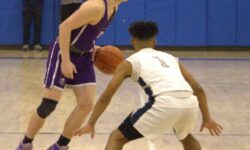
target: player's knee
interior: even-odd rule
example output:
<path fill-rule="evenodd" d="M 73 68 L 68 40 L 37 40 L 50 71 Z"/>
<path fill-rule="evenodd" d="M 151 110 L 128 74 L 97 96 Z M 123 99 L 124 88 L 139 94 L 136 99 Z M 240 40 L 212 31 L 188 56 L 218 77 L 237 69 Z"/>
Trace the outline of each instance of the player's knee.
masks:
<path fill-rule="evenodd" d="M 189 149 L 196 150 L 201 150 L 201 147 L 199 141 L 194 138 L 190 133 L 185 139 L 181 140 L 181 142 L 183 145 L 185 150 L 191 150 Z"/>
<path fill-rule="evenodd" d="M 41 103 L 37 109 L 37 112 L 38 114 L 41 118 L 45 118 L 51 114 L 55 109 L 58 102 L 54 100 L 46 98 L 43 98 Z"/>
<path fill-rule="evenodd" d="M 93 102 L 87 102 L 89 103 L 84 102 L 80 102 L 76 105 L 82 110 L 80 111 L 89 112 L 93 110 Z"/>
<path fill-rule="evenodd" d="M 121 132 L 117 129 L 115 130 L 111 133 L 110 138 L 111 140 L 123 143 L 126 143 L 128 141 Z"/>

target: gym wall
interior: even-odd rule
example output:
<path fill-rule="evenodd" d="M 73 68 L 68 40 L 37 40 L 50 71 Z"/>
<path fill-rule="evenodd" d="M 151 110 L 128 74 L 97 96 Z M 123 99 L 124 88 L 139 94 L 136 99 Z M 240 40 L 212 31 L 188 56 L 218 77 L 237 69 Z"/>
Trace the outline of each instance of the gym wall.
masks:
<path fill-rule="evenodd" d="M 98 44 L 103 45 L 109 44 L 122 46 L 130 44 L 130 38 L 127 30 L 130 23 L 137 20 L 150 20 L 155 21 L 159 24 L 160 32 L 158 39 L 158 44 L 161 46 L 250 46 L 250 0 L 129 0 L 128 2 L 121 5 L 115 19 L 103 36 L 97 42 Z M 1 0 L 2 2 L 0 6 L 0 45 L 18 45 L 22 43 L 22 0 L 10 0 L 12 1 Z M 45 0 L 42 33 L 42 44 L 47 45 L 58 33 L 58 28 L 60 4 L 60 0 Z"/>

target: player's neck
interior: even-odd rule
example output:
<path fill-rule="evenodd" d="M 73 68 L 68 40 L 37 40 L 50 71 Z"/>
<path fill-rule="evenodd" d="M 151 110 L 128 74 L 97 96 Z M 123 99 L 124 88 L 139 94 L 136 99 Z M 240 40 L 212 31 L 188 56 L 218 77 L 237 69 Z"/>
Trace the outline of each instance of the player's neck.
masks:
<path fill-rule="evenodd" d="M 141 40 L 136 40 L 134 44 L 135 50 L 138 51 L 142 49 L 149 48 L 154 48 L 155 46 L 155 42 L 156 44 L 155 40 L 147 40 L 139 41 Z"/>
<path fill-rule="evenodd" d="M 146 48 L 154 48 L 154 45 L 150 44 L 146 44 L 144 45 L 137 45 L 135 48 L 136 51 L 139 51 Z"/>

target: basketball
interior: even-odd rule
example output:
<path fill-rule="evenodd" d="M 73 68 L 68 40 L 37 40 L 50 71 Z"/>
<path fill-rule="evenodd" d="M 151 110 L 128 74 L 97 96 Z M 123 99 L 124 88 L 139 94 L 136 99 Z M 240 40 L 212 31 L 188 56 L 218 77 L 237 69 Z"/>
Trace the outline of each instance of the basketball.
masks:
<path fill-rule="evenodd" d="M 99 50 L 98 49 L 95 55 L 95 62 L 94 60 L 95 65 L 102 73 L 109 74 L 113 74 L 116 68 L 123 60 L 123 54 L 121 50 L 117 47 L 109 45 L 101 47 Z"/>

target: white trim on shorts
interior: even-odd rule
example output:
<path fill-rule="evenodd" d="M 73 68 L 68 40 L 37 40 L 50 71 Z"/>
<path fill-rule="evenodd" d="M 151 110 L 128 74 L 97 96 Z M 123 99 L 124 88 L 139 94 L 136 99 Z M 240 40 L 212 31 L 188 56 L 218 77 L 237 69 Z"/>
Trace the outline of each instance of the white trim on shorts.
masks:
<path fill-rule="evenodd" d="M 49 88 L 45 86 L 47 85 L 46 84 L 42 85 L 45 87 L 43 88 L 49 89 L 53 89 L 53 88 L 60 91 L 64 91 L 64 88 L 59 87 L 55 85 Z"/>
<path fill-rule="evenodd" d="M 64 91 L 64 88 L 59 87 L 54 85 L 53 88 L 54 88 L 60 91 Z"/>
<path fill-rule="evenodd" d="M 59 41 L 55 41 L 53 46 L 51 54 L 49 63 L 48 68 L 46 74 L 45 83 L 47 83 L 47 81 L 50 69 L 51 65 L 52 59 L 54 52 L 55 47 L 58 42 Z"/>
<path fill-rule="evenodd" d="M 58 52 L 56 63 L 56 66 L 54 72 L 52 81 L 50 87 L 53 87 L 54 85 L 56 75 L 58 71 L 59 63 L 60 58 L 59 60 L 60 54 L 60 52 Z"/>
<path fill-rule="evenodd" d="M 66 84 L 67 87 L 80 87 L 92 85 L 96 85 L 96 83 L 94 82 L 88 82 L 90 83 L 77 84 L 76 85 Z"/>

